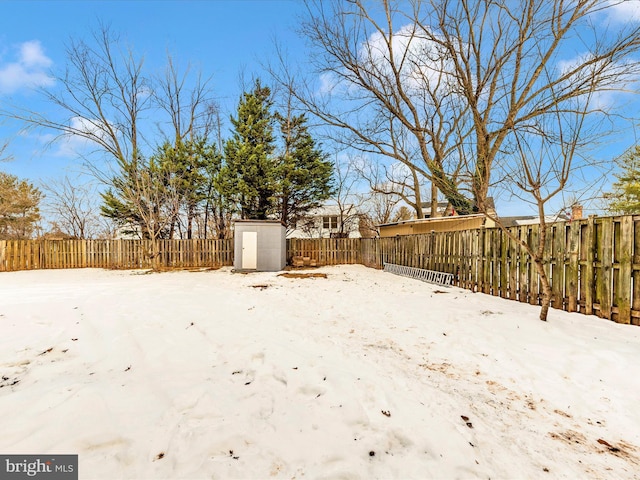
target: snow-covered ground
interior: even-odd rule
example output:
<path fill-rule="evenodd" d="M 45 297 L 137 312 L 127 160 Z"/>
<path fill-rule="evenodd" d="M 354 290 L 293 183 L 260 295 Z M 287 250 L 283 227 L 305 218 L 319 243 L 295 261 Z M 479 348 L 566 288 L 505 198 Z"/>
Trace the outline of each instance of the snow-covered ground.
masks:
<path fill-rule="evenodd" d="M 640 328 L 552 310 L 548 324 L 538 321 L 539 308 L 454 288 L 440 287 L 359 266 L 319 268 L 328 278 L 285 278 L 276 273 L 234 274 L 229 270 L 151 274 L 133 271 L 71 270 L 0 273 L 0 453 L 79 454 L 80 479 L 329 478 L 333 479 L 414 478 L 640 478 Z"/>

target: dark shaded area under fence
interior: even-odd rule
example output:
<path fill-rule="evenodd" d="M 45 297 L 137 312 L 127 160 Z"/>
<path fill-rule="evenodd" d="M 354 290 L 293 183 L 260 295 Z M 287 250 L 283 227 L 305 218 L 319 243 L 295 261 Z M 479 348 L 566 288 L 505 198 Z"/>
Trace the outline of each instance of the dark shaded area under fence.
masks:
<path fill-rule="evenodd" d="M 358 264 L 379 269 L 388 263 L 454 274 L 454 285 L 467 289 L 535 305 L 540 304 L 541 288 L 537 272 L 525 249 L 499 229 L 482 229 L 371 239 L 287 239 L 287 257 L 309 257 L 324 265 Z M 593 217 L 568 223 L 549 224 L 545 246 L 546 270 L 550 278 L 554 297 L 552 306 L 557 309 L 595 315 L 621 323 L 640 324 L 640 216 Z M 233 264 L 233 240 L 198 240 L 163 240 L 158 243 L 159 254 L 155 261 L 150 256 L 152 242 L 139 240 L 82 240 L 0 241 L 0 271 L 58 268 L 150 268 L 219 267 Z M 526 225 L 508 229 L 514 237 L 534 246 L 540 233 L 538 225 Z"/>

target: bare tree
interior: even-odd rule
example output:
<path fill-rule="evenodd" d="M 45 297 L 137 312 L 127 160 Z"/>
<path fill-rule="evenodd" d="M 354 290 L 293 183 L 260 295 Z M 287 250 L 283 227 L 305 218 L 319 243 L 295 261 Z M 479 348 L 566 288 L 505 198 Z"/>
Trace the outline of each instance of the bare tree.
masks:
<path fill-rule="evenodd" d="M 360 0 L 338 1 L 309 0 L 301 32 L 318 53 L 310 56 L 321 82 L 295 82 L 285 63 L 273 73 L 284 85 L 296 84 L 295 95 L 306 108 L 338 130 L 337 140 L 362 151 L 381 154 L 414 166 L 426 178 L 430 178 L 458 213 L 482 212 L 489 215 L 488 194 L 499 183 L 530 197 L 539 210 L 554 196 L 566 188 L 576 170 L 576 160 L 585 155 L 577 135 L 587 131 L 600 137 L 610 131 L 600 121 L 613 113 L 602 97 L 606 94 L 625 91 L 640 74 L 640 25 L 629 23 L 608 28 L 606 14 L 620 2 L 595 0 L 524 0 L 519 2 L 474 0 L 417 0 L 408 3 L 385 0 L 379 5 Z M 549 301 L 548 292 L 544 294 L 541 318 L 546 319 Z M 574 58 L 566 58 L 567 52 L 575 52 Z M 518 173 L 509 168 L 516 162 Z"/>
<path fill-rule="evenodd" d="M 210 87 L 211 77 L 203 78 L 201 72 L 196 72 L 191 76 L 192 66 L 188 65 L 182 72 L 176 65 L 172 56 L 167 54 L 167 62 L 164 74 L 157 78 L 154 93 L 154 99 L 157 105 L 167 114 L 170 125 L 169 131 L 162 125 L 158 125 L 166 139 L 176 144 L 187 139 L 207 138 L 217 124 L 218 118 L 218 109 L 213 97 L 213 93 Z"/>
<path fill-rule="evenodd" d="M 184 179 L 181 185 L 181 204 L 182 210 L 176 218 L 176 223 L 184 219 L 187 238 L 192 238 L 194 222 L 202 210 L 207 216 L 207 205 L 202 205 L 207 199 L 207 192 L 212 183 L 205 177 L 206 163 L 211 161 L 211 147 L 207 146 L 209 135 L 214 132 L 220 123 L 219 110 L 213 98 L 210 83 L 211 78 L 203 78 L 200 72 L 192 73 L 189 64 L 182 72 L 178 69 L 173 58 L 168 54 L 165 74 L 157 79 L 154 94 L 155 102 L 161 110 L 165 112 L 169 120 L 169 128 L 163 125 L 158 125 L 167 142 L 172 142 L 176 155 L 176 161 L 181 168 Z M 206 238 L 206 227 L 203 234 Z"/>
<path fill-rule="evenodd" d="M 43 88 L 39 92 L 49 103 L 57 107 L 59 118 L 46 113 L 19 108 L 9 111 L 3 111 L 2 114 L 25 122 L 28 127 L 44 129 L 57 132 L 60 137 L 72 137 L 84 139 L 108 160 L 115 160 L 119 168 L 135 162 L 143 149 L 141 122 L 145 111 L 150 107 L 151 84 L 143 75 L 143 58 L 137 58 L 132 50 L 122 47 L 118 36 L 107 26 L 102 26 L 94 32 L 91 44 L 81 40 L 72 40 L 66 50 L 67 61 L 66 70 L 55 78 L 60 88 L 51 90 Z M 100 165 L 90 164 L 92 171 L 104 174 Z"/>
<path fill-rule="evenodd" d="M 9 142 L 7 141 L 3 143 L 0 143 L 0 161 L 7 161 L 11 160 L 12 157 L 10 156 L 3 157 L 3 155 L 9 144 Z"/>
<path fill-rule="evenodd" d="M 78 179 L 72 180 L 67 177 L 61 179 L 51 179 L 42 184 L 42 188 L 46 194 L 45 199 L 45 209 L 51 216 L 57 227 L 64 233 L 78 239 L 90 239 L 98 235 L 103 229 L 99 217 L 98 195 L 94 187 L 89 183 L 84 184 L 78 183 Z"/>
<path fill-rule="evenodd" d="M 379 234 L 378 225 L 386 224 L 397 220 L 399 213 L 399 209 L 398 205 L 401 201 L 400 197 L 394 194 L 384 193 L 384 186 L 378 185 L 378 190 L 372 190 L 367 194 L 363 196 L 363 200 L 360 207 L 361 211 L 361 226 L 360 230 L 364 237 L 376 236 Z"/>
<path fill-rule="evenodd" d="M 349 233 L 358 222 L 362 212 L 361 211 L 362 196 L 358 194 L 356 190 L 358 186 L 359 180 L 357 173 L 353 167 L 353 161 L 340 162 L 336 159 L 334 173 L 334 193 L 331 199 L 332 203 L 336 206 L 338 214 L 338 229 L 337 236 L 342 237 L 347 237 Z"/>
<path fill-rule="evenodd" d="M 415 216 L 420 219 L 423 214 L 421 196 L 415 193 L 421 193 L 424 181 L 415 169 L 411 169 L 401 163 L 387 165 L 373 161 L 367 158 L 358 157 L 353 160 L 353 167 L 355 171 L 363 180 L 367 182 L 371 191 L 371 195 L 375 198 L 374 204 L 387 204 L 392 201 L 394 205 L 401 200 L 413 210 Z"/>
<path fill-rule="evenodd" d="M 164 238 L 170 238 L 170 230 L 179 211 L 181 198 L 180 191 L 181 178 L 176 175 L 175 164 L 171 158 L 167 158 L 167 145 L 159 148 L 156 154 L 147 159 L 142 157 L 134 164 L 130 166 L 132 170 L 112 179 L 112 187 L 102 194 L 104 203 L 101 209 L 101 214 L 117 222 L 128 233 L 151 241 L 147 256 L 157 263 L 159 250 L 158 240 Z"/>
<path fill-rule="evenodd" d="M 603 24 L 598 25 L 596 15 L 601 15 L 616 2 L 605 3 L 592 0 L 539 2 L 531 0 L 517 3 L 497 2 L 497 6 L 470 0 L 458 2 L 444 2 L 442 9 L 435 11 L 439 27 L 432 41 L 440 41 L 450 53 L 457 90 L 464 99 L 473 122 L 469 145 L 458 150 L 465 163 L 477 210 L 493 218 L 501 229 L 529 253 L 540 279 L 542 290 L 540 319 L 546 321 L 553 294 L 545 267 L 544 249 L 548 231 L 546 206 L 552 199 L 566 191 L 576 177 L 588 169 L 591 177 L 598 175 L 597 164 L 585 147 L 609 131 L 603 122 L 611 112 L 601 97 L 606 92 L 624 90 L 640 72 L 640 64 L 634 56 L 640 48 L 640 27 L 630 24 L 611 33 Z M 508 190 L 513 195 L 534 205 L 539 215 L 539 235 L 536 245 L 515 238 L 485 202 L 491 186 Z M 577 58 L 562 61 L 559 53 L 578 31 L 586 52 Z M 423 27 L 425 34 L 432 34 L 431 27 Z"/>
<path fill-rule="evenodd" d="M 160 127 L 177 151 L 183 151 L 182 144 L 189 140 L 196 142 L 205 139 L 214 124 L 209 83 L 198 74 L 193 79 L 188 68 L 181 74 L 170 56 L 164 77 L 157 79 L 145 74 L 143 57 L 137 56 L 108 26 L 101 26 L 89 41 L 74 40 L 68 45 L 66 71 L 56 78 L 59 88 L 39 91 L 48 102 L 57 107 L 55 114 L 32 111 L 16 108 L 0 113 L 22 121 L 32 128 L 41 128 L 58 132 L 58 137 L 83 139 L 95 149 L 86 164 L 96 178 L 105 185 L 112 196 L 117 195 L 121 208 L 111 210 L 111 214 L 120 209 L 125 218 L 139 223 L 129 226 L 147 238 L 156 239 L 163 236 L 167 220 L 170 229 L 175 223 L 180 211 L 175 205 L 176 195 L 181 194 L 179 205 L 184 207 L 190 226 L 196 214 L 199 196 L 189 194 L 188 190 L 193 182 L 185 177 L 181 183 L 177 177 L 190 176 L 193 170 L 189 155 L 174 159 L 179 165 L 168 166 L 166 159 L 162 167 L 155 165 L 151 157 L 157 146 L 145 138 Z M 161 203 L 152 206 L 153 200 Z"/>
<path fill-rule="evenodd" d="M 549 226 L 547 205 L 559 194 L 566 194 L 574 188 L 584 191 L 587 187 L 584 181 L 579 181 L 577 186 L 571 186 L 571 180 L 587 170 L 592 177 L 603 176 L 607 167 L 586 154 L 586 148 L 592 141 L 593 136 L 599 130 L 597 126 L 589 122 L 587 117 L 592 99 L 591 94 L 582 98 L 574 100 L 574 107 L 572 111 L 568 109 L 556 110 L 553 115 L 548 115 L 539 120 L 533 129 L 521 129 L 509 138 L 509 162 L 501 162 L 499 187 L 508 190 L 511 195 L 534 206 L 537 211 L 539 219 L 539 228 L 536 242 L 530 244 L 528 239 L 518 238 L 496 214 L 485 210 L 484 214 L 493 219 L 499 228 L 529 254 L 539 278 L 542 289 L 540 319 L 546 322 L 553 297 L 549 276 L 545 268 L 545 246 L 547 241 Z M 597 169 L 601 169 L 601 174 L 597 175 Z M 593 186 L 593 180 L 587 184 Z"/>
<path fill-rule="evenodd" d="M 284 60 L 279 68 L 271 68 L 275 78 L 291 88 L 298 100 L 310 111 L 336 129 L 335 140 L 364 152 L 380 154 L 406 164 L 425 178 L 432 180 L 458 213 L 484 212 L 495 165 L 516 132 L 528 129 L 558 111 L 570 112 L 575 100 L 588 94 L 623 89 L 640 71 L 640 64 L 635 55 L 640 48 L 638 25 L 629 25 L 611 30 L 599 22 L 616 3 L 597 0 L 551 1 L 417 0 L 408 3 L 388 0 L 376 5 L 363 0 L 335 1 L 308 0 L 306 17 L 300 31 L 315 50 L 309 57 L 320 81 L 299 81 L 291 66 Z M 574 59 L 562 58 L 563 51 L 575 51 L 576 37 L 584 53 Z M 597 114 L 600 108 L 591 108 L 586 115 Z"/>
<path fill-rule="evenodd" d="M 468 137 L 469 129 L 465 104 L 453 90 L 447 69 L 447 51 L 434 44 L 428 44 L 412 19 L 413 11 L 403 12 L 385 1 L 381 12 L 372 5 L 369 12 L 366 2 L 309 1 L 306 21 L 302 23 L 301 32 L 317 50 L 318 55 L 310 55 L 314 70 L 321 80 L 320 86 L 312 80 L 300 81 L 282 53 L 280 66 L 270 68 L 277 81 L 290 88 L 297 100 L 309 111 L 333 128 L 331 138 L 344 146 L 382 159 L 386 158 L 403 164 L 415 179 L 413 183 L 416 215 L 422 217 L 422 196 L 420 188 L 423 178 L 432 181 L 462 211 L 471 203 L 460 194 L 452 178 L 459 170 L 459 161 L 454 154 L 459 140 Z M 399 17 L 407 24 L 396 30 Z"/>
<path fill-rule="evenodd" d="M 143 59 L 136 57 L 132 50 L 121 45 L 119 37 L 107 26 L 102 25 L 94 33 L 90 43 L 80 40 L 71 40 L 66 51 L 67 61 L 66 70 L 55 78 L 58 89 L 41 89 L 40 93 L 48 102 L 56 107 L 56 115 L 18 108 L 0 113 L 22 121 L 30 128 L 40 128 L 58 133 L 57 138 L 81 138 L 100 155 L 99 160 L 93 159 L 86 165 L 98 180 L 110 188 L 115 189 L 123 184 L 123 177 L 134 175 L 142 171 L 138 164 L 143 158 L 144 141 L 142 133 L 145 113 L 151 106 L 151 84 L 143 74 Z M 136 197 L 130 199 L 133 203 L 142 194 L 129 188 L 121 194 Z M 139 180 L 128 178 L 129 185 L 136 185 Z M 143 212 L 139 212 L 138 218 L 144 218 Z"/>
<path fill-rule="evenodd" d="M 0 162 L 8 162 L 13 160 L 14 156 L 7 151 L 11 142 L 13 135 L 8 138 L 0 139 Z M 0 111 L 0 127 L 4 124 L 2 117 L 1 110 Z"/>
<path fill-rule="evenodd" d="M 356 192 L 360 182 L 360 178 L 354 168 L 352 160 L 341 161 L 337 154 L 333 171 L 333 185 L 332 194 L 323 207 L 311 211 L 297 219 L 295 229 L 301 231 L 310 238 L 322 236 L 328 230 L 332 237 L 345 238 L 358 225 L 362 212 L 360 207 L 363 201 L 363 196 Z"/>

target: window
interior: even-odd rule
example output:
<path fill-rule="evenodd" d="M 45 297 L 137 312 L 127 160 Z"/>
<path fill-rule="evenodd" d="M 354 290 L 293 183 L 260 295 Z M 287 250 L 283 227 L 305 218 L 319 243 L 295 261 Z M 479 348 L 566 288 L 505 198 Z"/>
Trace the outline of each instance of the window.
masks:
<path fill-rule="evenodd" d="M 336 216 L 323 216 L 323 228 L 326 229 L 337 229 L 338 227 L 338 217 Z"/>

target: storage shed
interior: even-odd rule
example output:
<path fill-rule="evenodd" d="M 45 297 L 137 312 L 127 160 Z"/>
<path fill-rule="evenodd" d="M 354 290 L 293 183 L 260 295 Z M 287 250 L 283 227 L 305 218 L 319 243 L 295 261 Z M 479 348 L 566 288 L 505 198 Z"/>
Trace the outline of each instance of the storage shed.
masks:
<path fill-rule="evenodd" d="M 286 266 L 286 229 L 279 220 L 236 220 L 234 236 L 234 268 L 238 271 L 280 271 Z"/>

